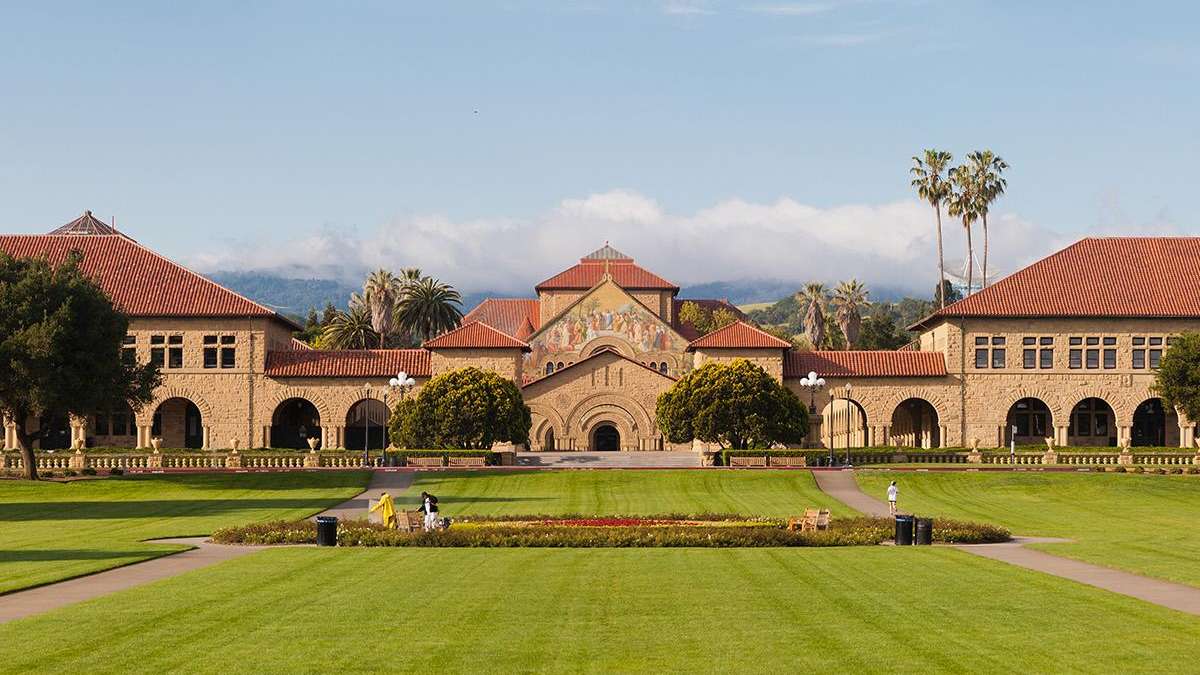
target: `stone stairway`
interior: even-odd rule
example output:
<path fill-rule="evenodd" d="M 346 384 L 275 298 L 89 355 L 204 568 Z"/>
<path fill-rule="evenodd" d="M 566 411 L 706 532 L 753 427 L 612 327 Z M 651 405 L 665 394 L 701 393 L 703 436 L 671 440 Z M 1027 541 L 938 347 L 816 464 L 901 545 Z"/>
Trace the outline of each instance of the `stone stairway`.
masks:
<path fill-rule="evenodd" d="M 516 466 L 555 468 L 624 468 L 628 469 L 647 468 L 693 468 L 701 466 L 699 455 L 693 452 L 580 452 L 517 452 L 516 459 Z"/>

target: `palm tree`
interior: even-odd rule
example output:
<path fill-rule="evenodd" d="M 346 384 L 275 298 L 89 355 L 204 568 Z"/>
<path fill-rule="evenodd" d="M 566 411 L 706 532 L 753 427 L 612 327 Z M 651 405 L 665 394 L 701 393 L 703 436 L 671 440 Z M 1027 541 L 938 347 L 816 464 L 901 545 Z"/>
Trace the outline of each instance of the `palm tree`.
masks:
<path fill-rule="evenodd" d="M 951 186 L 943 174 L 953 157 L 949 152 L 933 149 L 925 149 L 923 158 L 913 156 L 914 166 L 909 170 L 913 177 L 911 184 L 917 189 L 918 195 L 935 209 L 937 226 L 937 244 L 939 275 L 938 298 L 941 308 L 946 306 L 942 283 L 945 278 L 941 213 L 942 203 L 951 195 Z"/>
<path fill-rule="evenodd" d="M 988 254 L 989 250 L 988 215 L 991 204 L 1004 194 L 1007 185 L 1006 181 L 1001 175 L 1009 165 L 990 150 L 972 152 L 968 156 L 978 195 L 977 209 L 983 228 L 982 288 L 988 285 Z"/>
<path fill-rule="evenodd" d="M 948 214 L 960 218 L 966 234 L 967 260 L 967 282 L 966 295 L 970 295 L 973 287 L 973 264 L 974 260 L 972 236 L 972 224 L 978 217 L 978 193 L 976 183 L 968 165 L 951 168 L 949 174 L 954 188 L 947 202 Z"/>
<path fill-rule="evenodd" d="M 820 350 L 826 336 L 824 310 L 827 300 L 827 292 L 824 284 L 817 282 L 809 282 L 797 295 L 801 305 L 807 305 L 804 323 L 804 333 L 814 350 Z"/>
<path fill-rule="evenodd" d="M 834 293 L 833 304 L 836 308 L 836 315 L 837 323 L 845 338 L 847 350 L 851 349 L 858 341 L 862 322 L 860 309 L 869 306 L 867 287 L 856 279 L 840 282 Z"/>
<path fill-rule="evenodd" d="M 460 323 L 462 318 L 460 293 L 451 286 L 430 277 L 424 277 L 406 287 L 397 309 L 397 318 L 401 327 L 412 335 L 427 339 L 457 327 Z"/>
<path fill-rule="evenodd" d="M 364 285 L 362 299 L 369 309 L 372 327 L 379 337 L 379 348 L 384 348 L 388 337 L 393 333 L 396 307 L 404 291 L 404 283 L 388 270 L 380 269 L 371 274 Z"/>
<path fill-rule="evenodd" d="M 377 335 L 372 326 L 370 311 L 361 301 L 355 303 L 353 298 L 349 311 L 338 311 L 323 329 L 321 342 L 323 347 L 330 349 L 366 349 L 377 340 Z"/>

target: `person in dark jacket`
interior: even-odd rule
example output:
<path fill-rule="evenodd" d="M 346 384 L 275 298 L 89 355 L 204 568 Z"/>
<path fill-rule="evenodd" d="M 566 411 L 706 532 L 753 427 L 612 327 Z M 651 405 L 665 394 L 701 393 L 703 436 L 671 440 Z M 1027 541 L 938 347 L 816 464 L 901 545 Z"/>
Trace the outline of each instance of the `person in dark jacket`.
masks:
<path fill-rule="evenodd" d="M 424 530 L 427 532 L 437 529 L 439 519 L 438 502 L 436 497 L 426 492 L 422 492 L 420 509 L 424 514 Z"/>

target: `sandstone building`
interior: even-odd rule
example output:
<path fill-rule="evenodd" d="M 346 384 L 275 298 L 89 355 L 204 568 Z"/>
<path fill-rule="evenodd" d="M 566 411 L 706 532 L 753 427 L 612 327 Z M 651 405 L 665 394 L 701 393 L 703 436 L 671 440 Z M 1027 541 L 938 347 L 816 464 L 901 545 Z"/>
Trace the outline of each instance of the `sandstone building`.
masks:
<path fill-rule="evenodd" d="M 128 357 L 159 363 L 165 378 L 153 402 L 141 410 L 95 411 L 84 419 L 52 414 L 31 422 L 52 428 L 46 447 L 67 447 L 78 440 L 92 446 L 146 446 L 156 437 L 168 448 L 307 447 L 311 438 L 327 448 L 381 447 L 389 408 L 401 394 L 387 384 L 401 370 L 423 383 L 430 377 L 468 364 L 495 370 L 519 384 L 533 413 L 531 450 L 691 450 L 665 443 L 654 422 L 655 399 L 683 374 L 705 362 L 749 358 L 791 388 L 822 417 L 808 444 L 829 447 L 892 446 L 940 447 L 969 445 L 976 438 L 983 447 L 1038 443 L 1048 436 L 1060 445 L 1193 445 L 1196 426 L 1163 406 L 1150 390 L 1157 362 L 1176 334 L 1200 328 L 1200 290 L 1195 285 L 1200 238 L 1087 238 L 925 318 L 914 327 L 920 337 L 903 351 L 802 352 L 742 320 L 703 336 L 680 318 L 679 288 L 607 244 L 535 287 L 536 298 L 489 299 L 467 313 L 460 328 L 429 341 L 419 350 L 316 351 L 292 339 L 292 321 L 164 258 L 88 214 L 46 235 L 0 235 L 0 250 L 14 256 L 46 256 L 58 262 L 74 249 L 83 253 L 83 266 L 132 319 L 125 349 Z M 804 390 L 799 380 L 810 371 L 823 376 L 828 386 L 820 392 Z M 693 300 L 708 309 L 724 306 L 744 320 L 736 309 L 716 300 Z M 5 425 L 5 448 L 17 447 L 12 422 Z"/>

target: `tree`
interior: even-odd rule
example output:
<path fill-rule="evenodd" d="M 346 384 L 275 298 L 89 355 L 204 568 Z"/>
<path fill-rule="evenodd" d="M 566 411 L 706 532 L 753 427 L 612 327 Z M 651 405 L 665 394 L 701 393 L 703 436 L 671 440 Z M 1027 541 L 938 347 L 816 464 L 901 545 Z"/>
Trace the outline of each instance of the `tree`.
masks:
<path fill-rule="evenodd" d="M 657 399 L 656 422 L 669 443 L 689 443 L 697 439 L 732 449 L 765 448 L 778 444 L 798 444 L 804 441 L 808 431 L 808 411 L 796 395 L 758 366 L 744 359 L 736 359 L 728 363 L 710 362 L 688 373 Z"/>
<path fill-rule="evenodd" d="M 967 254 L 967 282 L 966 295 L 970 295 L 973 287 L 973 265 L 974 259 L 972 237 L 972 224 L 978 217 L 979 202 L 976 182 L 968 165 L 951 168 L 949 175 L 954 188 L 948 200 L 948 213 L 952 216 L 960 218 L 965 231 Z"/>
<path fill-rule="evenodd" d="M 339 311 L 323 329 L 321 343 L 322 348 L 339 350 L 356 349 L 367 349 L 378 341 L 378 336 L 371 323 L 371 317 L 368 309 L 364 303 L 356 301 L 357 296 L 353 296 L 350 309 L 344 312 Z"/>
<path fill-rule="evenodd" d="M 468 367 L 437 376 L 422 386 L 416 398 L 403 400 L 396 406 L 389 426 L 392 443 L 399 447 L 418 448 L 490 449 L 495 442 L 510 442 L 516 445 L 527 444 L 531 422 L 531 413 L 515 383 L 490 370 Z"/>
<path fill-rule="evenodd" d="M 1165 405 L 1182 412 L 1189 420 L 1200 420 L 1200 333 L 1185 333 L 1177 337 L 1161 359 L 1152 390 L 1161 397 Z"/>
<path fill-rule="evenodd" d="M 978 200 L 977 211 L 981 221 L 983 233 L 983 248 L 981 289 L 986 287 L 988 282 L 988 264 L 989 242 L 988 215 L 991 205 L 1005 192 L 1007 185 L 1006 180 L 1001 175 L 1008 165 L 1003 159 L 997 156 L 990 150 L 975 151 L 968 155 Z"/>
<path fill-rule="evenodd" d="M 704 335 L 737 321 L 739 316 L 726 307 L 719 307 L 714 310 L 710 310 L 693 301 L 684 301 L 679 310 L 679 319 L 681 323 L 691 325 L 700 335 Z"/>
<path fill-rule="evenodd" d="M 804 350 L 809 346 L 797 339 L 797 336 L 781 326 L 773 325 L 756 325 L 759 329 L 773 336 L 791 343 L 793 349 Z"/>
<path fill-rule="evenodd" d="M 885 315 L 868 316 L 863 321 L 858 344 L 858 348 L 865 350 L 896 350 L 911 341 L 910 336 L 900 330 L 895 321 Z"/>
<path fill-rule="evenodd" d="M 334 319 L 337 316 L 338 312 L 337 308 L 332 303 L 327 301 L 326 305 L 322 311 L 320 323 L 322 327 L 328 326 Z"/>
<path fill-rule="evenodd" d="M 934 299 L 935 306 L 943 300 L 947 305 L 962 299 L 962 293 L 955 287 L 951 281 L 943 279 L 940 289 L 935 288 Z"/>
<path fill-rule="evenodd" d="M 453 287 L 430 277 L 424 277 L 407 285 L 397 310 L 397 317 L 403 330 L 421 339 L 428 339 L 458 327 L 462 320 L 461 295 Z"/>
<path fill-rule="evenodd" d="M 937 245 L 939 280 L 945 281 L 942 227 L 941 220 L 941 206 L 951 194 L 951 186 L 943 174 L 952 160 L 952 156 L 949 152 L 933 149 L 925 149 L 923 158 L 913 156 L 914 166 L 909 170 L 913 177 L 911 184 L 916 188 L 919 196 L 934 208 L 936 216 Z M 945 298 L 940 296 L 934 299 L 943 307 L 947 304 Z"/>
<path fill-rule="evenodd" d="M 825 341 L 825 318 L 824 311 L 827 300 L 827 291 L 823 284 L 816 282 L 810 282 L 797 295 L 801 305 L 807 307 L 804 322 L 804 334 L 815 351 L 821 349 Z"/>
<path fill-rule="evenodd" d="M 15 259 L 0 252 L 0 364 L 0 410 L 15 423 L 26 479 L 37 479 L 34 443 L 43 439 L 46 430 L 28 431 L 28 420 L 48 414 L 89 415 L 96 411 L 128 407 L 136 411 L 151 401 L 161 378 L 157 367 L 122 358 L 122 345 L 129 328 L 128 318 L 116 308 L 96 283 L 79 269 L 82 256 L 76 252 L 55 268 L 45 259 Z"/>
<path fill-rule="evenodd" d="M 378 337 L 379 348 L 384 348 L 388 337 L 394 329 L 397 306 L 401 297 L 405 292 L 405 284 L 388 270 L 380 269 L 371 274 L 364 285 L 362 300 L 369 309 L 371 326 Z"/>
<path fill-rule="evenodd" d="M 852 279 L 840 283 L 834 292 L 833 303 L 836 308 L 836 321 L 845 339 L 845 349 L 850 350 L 857 344 L 862 321 L 861 316 L 861 310 L 869 305 L 868 297 L 869 293 L 867 287 L 856 279 Z"/>

